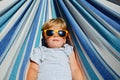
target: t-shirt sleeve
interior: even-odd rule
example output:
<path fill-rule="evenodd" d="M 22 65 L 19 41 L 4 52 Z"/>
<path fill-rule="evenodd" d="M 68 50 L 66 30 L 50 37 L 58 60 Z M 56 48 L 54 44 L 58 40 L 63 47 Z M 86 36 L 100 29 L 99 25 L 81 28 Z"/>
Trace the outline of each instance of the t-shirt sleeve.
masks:
<path fill-rule="evenodd" d="M 33 51 L 30 56 L 30 60 L 38 64 L 40 64 L 41 54 L 41 52 L 39 48 L 34 48 Z"/>
<path fill-rule="evenodd" d="M 73 46 L 72 46 L 68 44 L 63 45 L 65 46 L 65 53 L 66 53 L 69 58 L 72 53 L 73 51 Z"/>

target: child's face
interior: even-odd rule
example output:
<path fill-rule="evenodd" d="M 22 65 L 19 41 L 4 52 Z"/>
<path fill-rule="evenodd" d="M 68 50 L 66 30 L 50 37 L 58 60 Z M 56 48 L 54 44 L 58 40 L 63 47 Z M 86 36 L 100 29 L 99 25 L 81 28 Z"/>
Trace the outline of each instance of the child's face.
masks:
<path fill-rule="evenodd" d="M 66 37 L 61 37 L 57 34 L 59 33 L 53 33 L 55 34 L 51 36 L 47 36 L 44 32 L 45 42 L 46 42 L 48 47 L 51 48 L 59 48 L 63 46 L 63 44 L 67 43 L 66 42 Z M 52 28 L 48 28 L 51 30 L 63 30 L 59 27 L 50 27 Z"/>

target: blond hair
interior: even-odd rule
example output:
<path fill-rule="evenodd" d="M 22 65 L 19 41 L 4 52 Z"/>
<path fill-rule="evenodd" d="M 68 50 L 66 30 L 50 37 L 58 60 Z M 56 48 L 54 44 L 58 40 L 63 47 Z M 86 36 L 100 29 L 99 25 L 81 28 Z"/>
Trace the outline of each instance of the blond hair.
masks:
<path fill-rule="evenodd" d="M 63 29 L 63 30 L 67 30 L 66 23 L 63 18 L 54 18 L 49 20 L 45 23 L 44 24 L 42 28 L 42 30 L 48 29 L 54 26 L 57 27 L 59 27 Z"/>

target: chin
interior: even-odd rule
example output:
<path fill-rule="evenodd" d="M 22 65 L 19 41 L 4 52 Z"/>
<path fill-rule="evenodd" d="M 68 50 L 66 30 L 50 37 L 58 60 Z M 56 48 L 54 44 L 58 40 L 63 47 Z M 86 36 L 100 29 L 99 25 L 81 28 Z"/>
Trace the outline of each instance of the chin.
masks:
<path fill-rule="evenodd" d="M 61 48 L 63 45 L 63 43 L 51 43 L 47 45 L 49 46 L 47 47 L 54 48 Z"/>
<path fill-rule="evenodd" d="M 59 48 L 63 46 L 53 45 L 48 47 L 53 48 Z"/>

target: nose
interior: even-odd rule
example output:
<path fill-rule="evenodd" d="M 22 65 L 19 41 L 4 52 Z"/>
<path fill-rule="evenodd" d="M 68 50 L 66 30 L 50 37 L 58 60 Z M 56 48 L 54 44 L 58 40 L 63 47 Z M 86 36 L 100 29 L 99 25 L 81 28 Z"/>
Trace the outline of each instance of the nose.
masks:
<path fill-rule="evenodd" d="M 59 36 L 57 32 L 55 32 L 53 36 L 56 37 L 58 37 Z"/>

